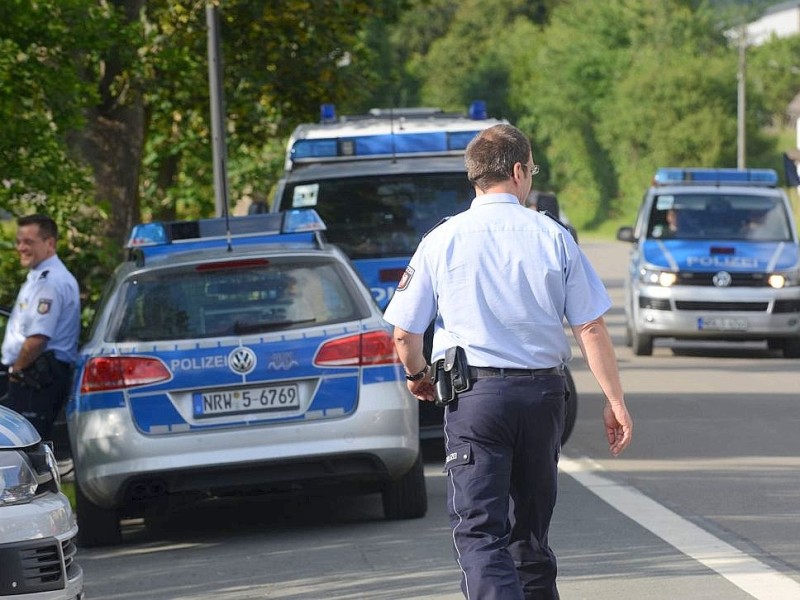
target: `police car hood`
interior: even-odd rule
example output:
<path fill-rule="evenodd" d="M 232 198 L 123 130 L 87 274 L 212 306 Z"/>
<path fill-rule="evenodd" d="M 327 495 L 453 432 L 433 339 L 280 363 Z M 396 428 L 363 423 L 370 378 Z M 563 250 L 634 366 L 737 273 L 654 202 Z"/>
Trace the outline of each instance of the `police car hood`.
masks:
<path fill-rule="evenodd" d="M 669 270 L 714 271 L 722 269 L 730 272 L 773 271 L 789 270 L 796 267 L 799 261 L 797 245 L 789 242 L 708 241 L 704 240 L 646 240 L 643 245 L 644 260 L 649 264 Z"/>
<path fill-rule="evenodd" d="M 29 421 L 17 413 L 3 406 L 0 406 L 0 449 L 22 448 L 34 445 L 40 441 L 40 435 Z"/>

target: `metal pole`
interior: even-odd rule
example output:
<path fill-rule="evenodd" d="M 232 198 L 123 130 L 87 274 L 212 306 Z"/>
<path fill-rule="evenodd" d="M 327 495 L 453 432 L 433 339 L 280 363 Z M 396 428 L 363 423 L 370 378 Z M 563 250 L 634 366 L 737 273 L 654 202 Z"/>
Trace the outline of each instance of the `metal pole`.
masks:
<path fill-rule="evenodd" d="M 206 4 L 206 15 L 208 34 L 208 58 L 212 143 L 213 166 L 216 216 L 228 216 L 227 161 L 225 135 L 223 91 L 222 86 L 222 71 L 219 34 L 219 22 L 217 5 L 212 4 Z"/>
<path fill-rule="evenodd" d="M 737 168 L 742 169 L 746 168 L 746 132 L 745 128 L 746 88 L 746 30 L 745 26 L 741 26 L 739 30 L 739 55 L 737 79 L 738 77 L 737 96 Z"/>

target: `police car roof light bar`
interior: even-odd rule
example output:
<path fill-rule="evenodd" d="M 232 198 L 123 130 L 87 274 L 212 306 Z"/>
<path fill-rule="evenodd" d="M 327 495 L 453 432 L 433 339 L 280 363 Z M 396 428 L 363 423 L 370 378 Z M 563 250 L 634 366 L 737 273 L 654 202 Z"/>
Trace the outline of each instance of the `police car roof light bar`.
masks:
<path fill-rule="evenodd" d="M 136 225 L 132 228 L 126 248 L 130 249 L 181 244 L 194 241 L 226 238 L 229 231 L 232 238 L 256 237 L 260 238 L 306 232 L 323 231 L 327 228 L 315 209 L 293 209 L 287 211 L 271 213 L 263 213 L 239 217 L 206 219 L 191 221 L 157 222 Z"/>
<path fill-rule="evenodd" d="M 330 103 L 320 106 L 321 124 L 306 124 L 298 126 L 290 141 L 285 168 L 290 171 L 295 163 L 308 163 L 324 161 L 371 159 L 404 155 L 426 155 L 461 154 L 478 132 L 492 124 L 488 118 L 485 101 L 477 100 L 472 102 L 467 113 L 446 113 L 440 108 L 421 107 L 382 109 L 371 109 L 368 114 L 336 117 L 335 107 Z"/>
<path fill-rule="evenodd" d="M 658 168 L 652 183 L 657 186 L 676 185 L 750 186 L 767 187 L 776 187 L 778 183 L 778 174 L 772 169 L 743 169 L 721 168 Z"/>

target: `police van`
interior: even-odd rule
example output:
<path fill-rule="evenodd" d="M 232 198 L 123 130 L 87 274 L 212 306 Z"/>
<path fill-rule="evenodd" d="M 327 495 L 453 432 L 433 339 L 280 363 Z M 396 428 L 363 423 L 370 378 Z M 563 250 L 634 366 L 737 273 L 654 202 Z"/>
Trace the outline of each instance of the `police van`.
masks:
<path fill-rule="evenodd" d="M 626 341 L 636 355 L 652 355 L 654 339 L 661 338 L 708 340 L 765 340 L 771 350 L 781 351 L 785 358 L 800 358 L 800 254 L 797 228 L 787 196 L 779 186 L 777 172 L 768 169 L 659 168 L 644 198 L 634 226 L 619 228 L 617 238 L 632 244 L 628 275 L 625 284 Z"/>
<path fill-rule="evenodd" d="M 337 116 L 332 104 L 321 107 L 321 123 L 300 124 L 289 138 L 284 176 L 278 181 L 271 209 L 275 211 L 310 207 L 317 210 L 327 226 L 326 238 L 344 250 L 353 261 L 381 309 L 386 307 L 409 260 L 422 236 L 445 216 L 467 210 L 475 194 L 465 175 L 464 151 L 470 140 L 481 130 L 506 121 L 487 117 L 485 103 L 475 101 L 467 114 L 448 113 L 436 108 L 372 109 L 368 114 Z"/>
<path fill-rule="evenodd" d="M 353 262 L 381 309 L 385 308 L 422 236 L 445 217 L 467 210 L 476 194 L 466 175 L 464 152 L 469 142 L 482 130 L 508 121 L 488 117 L 484 101 L 474 101 L 466 114 L 449 113 L 437 108 L 372 109 L 368 114 L 337 116 L 332 105 L 322 105 L 320 123 L 299 124 L 289 139 L 284 174 L 277 184 L 271 207 L 273 211 L 314 208 L 326 222 L 326 238 L 342 248 Z M 442 410 L 424 401 L 420 406 L 420 433 L 423 438 L 442 436 Z M 563 442 L 569 437 L 577 410 L 577 395 L 571 375 L 567 369 L 567 384 L 571 392 Z"/>

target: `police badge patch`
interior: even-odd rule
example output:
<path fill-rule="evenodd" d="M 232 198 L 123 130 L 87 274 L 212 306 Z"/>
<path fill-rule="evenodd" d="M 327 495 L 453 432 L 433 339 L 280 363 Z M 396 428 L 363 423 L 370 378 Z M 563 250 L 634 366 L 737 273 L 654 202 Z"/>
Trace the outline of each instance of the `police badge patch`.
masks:
<path fill-rule="evenodd" d="M 414 273 L 414 268 L 407 266 L 398 284 L 397 291 L 403 291 L 408 285 Z"/>
<path fill-rule="evenodd" d="M 48 299 L 40 299 L 37 308 L 37 312 L 42 315 L 47 314 L 50 310 L 52 304 L 52 300 Z"/>

